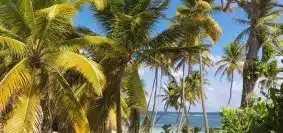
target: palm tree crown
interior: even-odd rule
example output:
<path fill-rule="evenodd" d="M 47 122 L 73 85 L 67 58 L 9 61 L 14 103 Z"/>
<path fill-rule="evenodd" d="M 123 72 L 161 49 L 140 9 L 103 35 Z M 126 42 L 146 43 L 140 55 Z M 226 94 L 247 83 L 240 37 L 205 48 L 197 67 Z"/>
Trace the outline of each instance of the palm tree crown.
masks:
<path fill-rule="evenodd" d="M 222 56 L 220 60 L 216 62 L 216 66 L 217 64 L 219 66 L 215 73 L 216 75 L 220 72 L 222 72 L 221 77 L 221 79 L 226 74 L 228 80 L 231 81 L 230 90 L 230 95 L 228 103 L 229 104 L 231 103 L 232 91 L 234 77 L 234 73 L 235 71 L 241 74 L 243 70 L 244 60 L 244 54 L 243 54 L 245 47 L 236 42 L 231 42 L 231 43 L 224 47 L 224 56 Z"/>

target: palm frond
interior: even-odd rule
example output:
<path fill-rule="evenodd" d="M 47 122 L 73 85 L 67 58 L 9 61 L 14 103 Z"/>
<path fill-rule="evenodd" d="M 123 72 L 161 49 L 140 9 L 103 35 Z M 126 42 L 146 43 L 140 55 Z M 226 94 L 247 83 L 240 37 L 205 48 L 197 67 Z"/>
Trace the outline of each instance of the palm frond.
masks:
<path fill-rule="evenodd" d="M 8 26 L 10 30 L 11 28 L 11 32 L 15 33 L 20 36 L 23 37 L 27 37 L 31 34 L 30 31 L 29 27 L 28 27 L 27 23 L 19 11 L 19 9 L 15 2 L 9 2 L 9 4 L 5 5 L 0 11 L 0 18 L 2 25 Z M 10 21 L 7 21 L 8 20 Z"/>
<path fill-rule="evenodd" d="M 76 9 L 74 5 L 72 4 L 58 4 L 47 8 L 36 11 L 35 16 L 35 21 L 36 27 L 33 33 L 33 37 L 36 39 L 40 39 L 43 43 L 53 44 L 58 42 L 58 40 L 62 40 L 62 38 L 66 38 L 66 36 L 71 33 L 70 32 L 74 30 L 72 25 L 70 22 L 71 18 L 76 14 Z"/>
<path fill-rule="evenodd" d="M 141 79 L 140 78 L 138 73 L 138 69 L 136 65 L 129 67 L 124 78 L 123 79 L 123 86 L 125 91 L 127 95 L 127 99 L 128 105 L 132 108 L 138 109 L 140 111 L 145 111 L 147 110 L 147 106 L 144 89 L 142 83 Z"/>
<path fill-rule="evenodd" d="M 23 59 L 23 60 L 14 66 L 4 77 L 1 81 L 0 84 L 1 97 L 0 98 L 0 110 L 3 110 L 9 101 L 9 98 L 14 94 L 25 88 L 30 87 L 31 81 L 31 77 L 30 68 L 28 67 L 28 63 L 27 59 Z"/>
<path fill-rule="evenodd" d="M 11 37 L 12 38 L 21 40 L 21 36 L 20 38 L 18 35 L 16 35 L 9 30 L 4 27 L 0 25 L 0 36 L 4 36 Z"/>
<path fill-rule="evenodd" d="M 215 20 L 208 16 L 209 17 L 206 17 L 204 24 L 204 28 L 206 33 L 214 42 L 218 40 L 220 37 L 222 33 L 222 31 L 219 25 Z"/>
<path fill-rule="evenodd" d="M 19 13 L 22 17 L 27 26 L 31 29 L 33 29 L 35 27 L 34 18 L 34 13 L 33 9 L 32 0 L 18 0 L 18 3 L 17 3 L 19 7 Z"/>
<path fill-rule="evenodd" d="M 47 58 L 45 58 L 49 64 L 53 64 L 56 66 L 65 70 L 72 69 L 74 69 L 79 72 L 91 83 L 94 90 L 97 94 L 97 95 L 101 95 L 102 94 L 102 90 L 105 84 L 104 76 L 102 72 L 101 67 L 96 63 L 90 60 L 85 57 L 84 56 L 69 52 L 59 52 L 61 53 L 57 53 L 47 56 Z"/>
<path fill-rule="evenodd" d="M 162 47 L 154 49 L 144 50 L 142 51 L 147 54 L 153 54 L 151 55 L 158 54 L 156 55 L 163 53 L 161 54 L 167 53 L 165 54 L 170 54 L 179 53 L 177 54 L 184 53 L 198 53 L 200 50 L 203 51 L 207 50 L 207 46 L 189 46 L 185 47 Z"/>
<path fill-rule="evenodd" d="M 13 53 L 21 55 L 26 52 L 27 48 L 26 44 L 20 41 L 13 39 L 9 37 L 4 36 L 0 36 L 0 45 L 1 47 L 1 44 L 4 49 L 5 47 L 12 51 Z"/>
<path fill-rule="evenodd" d="M 251 22 L 246 20 L 234 18 L 232 20 L 237 23 L 249 25 L 250 23 Z"/>
<path fill-rule="evenodd" d="M 181 25 L 175 25 L 164 31 L 163 31 L 146 42 L 145 43 L 144 45 L 147 49 L 148 47 L 152 48 L 155 48 L 168 45 L 172 45 L 173 44 L 181 41 L 186 35 L 184 29 Z"/>
<path fill-rule="evenodd" d="M 31 93 L 28 93 L 30 94 L 20 96 L 18 99 L 18 101 L 15 106 L 15 109 L 11 112 L 10 117 L 7 121 L 4 126 L 4 132 L 7 133 L 24 133 L 41 132 L 41 125 L 43 118 L 43 114 L 42 109 L 40 103 L 41 99 L 40 95 Z"/>
<path fill-rule="evenodd" d="M 115 41 L 111 40 L 110 38 L 98 36 L 85 36 L 83 37 L 77 38 L 64 41 L 60 44 L 60 46 L 75 47 L 94 46 L 92 45 L 106 44 L 110 46 L 115 49 L 120 49 L 118 48 L 120 47 L 116 46 Z"/>
<path fill-rule="evenodd" d="M 239 34 L 238 35 L 235 40 L 236 42 L 240 42 L 245 36 L 249 34 L 249 33 L 252 29 L 253 28 L 249 27 L 244 30 Z"/>
<path fill-rule="evenodd" d="M 83 4 L 88 2 L 89 3 L 93 4 L 96 8 L 96 9 L 100 11 L 106 8 L 108 4 L 108 1 L 106 0 L 76 0 L 76 2 L 75 0 L 76 4 Z"/>
<path fill-rule="evenodd" d="M 86 116 L 86 112 L 85 112 L 83 107 L 75 96 L 71 89 L 66 82 L 60 75 L 58 80 L 62 86 L 62 87 L 51 89 L 53 92 L 54 97 L 55 95 L 55 100 L 57 103 L 57 105 L 61 115 L 64 115 L 69 122 L 71 123 L 72 127 L 76 133 L 89 133 L 90 131 L 89 124 Z"/>

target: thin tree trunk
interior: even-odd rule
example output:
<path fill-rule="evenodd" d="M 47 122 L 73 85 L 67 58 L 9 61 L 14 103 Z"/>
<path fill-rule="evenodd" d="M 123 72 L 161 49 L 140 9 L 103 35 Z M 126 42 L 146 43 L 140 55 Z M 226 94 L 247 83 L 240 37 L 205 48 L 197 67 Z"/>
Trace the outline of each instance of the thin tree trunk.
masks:
<path fill-rule="evenodd" d="M 159 106 L 161 104 L 158 104 L 157 109 L 155 112 L 153 120 L 153 126 L 152 127 L 156 126 L 155 125 L 156 122 L 157 124 L 156 118 L 157 118 Z M 161 92 L 162 80 L 162 70 L 160 73 L 160 79 L 159 86 L 159 90 L 157 96 L 159 96 L 161 94 L 160 90 Z M 159 99 L 158 98 L 158 103 L 160 103 Z"/>
<path fill-rule="evenodd" d="M 201 91 L 201 101 L 203 113 L 205 126 L 205 132 L 208 133 L 209 133 L 208 119 L 207 116 L 205 104 L 204 95 L 203 80 L 203 74 L 202 70 L 203 72 L 202 68 L 203 70 L 202 66 L 203 62 L 202 61 L 202 52 L 199 53 L 200 63 L 200 85 L 201 89 L 200 87 Z"/>
<path fill-rule="evenodd" d="M 151 101 L 154 91 L 156 79 L 156 75 L 155 75 L 153 83 L 152 88 L 150 95 L 150 97 L 148 103 L 147 108 L 149 108 Z"/>
<path fill-rule="evenodd" d="M 156 100 L 157 96 L 158 80 L 158 68 L 156 68 L 155 75 L 155 81 L 156 79 L 155 86 L 154 97 L 152 98 L 154 98 L 152 112 L 152 118 L 153 120 L 153 115 L 155 111 L 156 105 L 156 101 L 157 99 Z"/>
<path fill-rule="evenodd" d="M 179 124 L 177 129 L 177 133 L 178 133 L 179 130 L 181 130 L 183 122 L 184 114 L 183 110 L 184 111 L 185 110 L 181 109 L 183 107 L 180 108 L 181 114 L 181 116 L 179 120 Z M 182 104 L 182 101 L 181 102 Z"/>
<path fill-rule="evenodd" d="M 152 125 L 150 132 L 151 130 L 151 133 L 154 125 L 154 119 L 156 104 L 157 93 L 158 83 L 158 66 L 155 71 L 155 82 L 156 80 L 155 85 L 154 98 L 152 111 L 151 115 Z"/>
<path fill-rule="evenodd" d="M 189 77 L 192 71 L 192 66 L 191 57 L 189 57 L 188 66 L 188 77 Z"/>
<path fill-rule="evenodd" d="M 190 104 L 188 110 L 188 114 L 189 114 L 192 104 Z"/>
<path fill-rule="evenodd" d="M 232 94 L 233 84 L 234 76 L 234 72 L 232 72 L 232 75 L 230 87 L 230 93 L 228 103 L 229 106 L 231 103 Z"/>
<path fill-rule="evenodd" d="M 185 89 L 185 62 L 183 65 L 183 72 L 182 87 L 182 101 L 184 112 L 185 114 L 187 127 L 189 128 L 189 124 L 188 126 L 189 122 L 189 120 L 187 114 L 186 104 Z"/>
<path fill-rule="evenodd" d="M 177 117 L 176 121 L 175 128 L 177 128 L 177 133 L 179 129 L 178 124 L 180 120 L 181 116 L 180 118 L 181 109 L 179 107 Z"/>

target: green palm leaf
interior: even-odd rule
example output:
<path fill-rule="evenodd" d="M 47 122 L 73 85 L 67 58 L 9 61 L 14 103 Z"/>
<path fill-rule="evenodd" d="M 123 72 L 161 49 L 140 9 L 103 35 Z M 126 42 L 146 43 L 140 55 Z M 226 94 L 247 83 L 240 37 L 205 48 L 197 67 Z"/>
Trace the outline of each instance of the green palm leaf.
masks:
<path fill-rule="evenodd" d="M 134 66 L 129 67 L 124 78 L 123 79 L 123 86 L 125 91 L 127 95 L 127 97 L 128 105 L 133 108 L 137 109 L 141 111 L 145 111 L 147 110 L 147 106 L 144 89 L 142 83 L 141 79 L 140 78 L 138 73 L 138 69 L 136 65 Z"/>
<path fill-rule="evenodd" d="M 62 40 L 62 38 L 66 38 L 67 35 L 72 31 L 73 31 L 73 27 L 70 22 L 70 20 L 76 13 L 76 9 L 74 5 L 70 4 L 58 4 L 47 8 L 36 11 L 35 15 L 36 19 L 35 18 L 36 28 L 34 32 L 34 36 L 36 39 L 40 39 L 45 43 L 49 43 L 49 45 L 54 43 L 56 44 L 58 40 Z"/>
<path fill-rule="evenodd" d="M 42 109 L 40 105 L 41 97 L 37 94 L 30 94 L 28 95 L 23 95 L 18 98 L 19 101 L 16 103 L 15 108 L 12 112 L 11 114 L 11 118 L 8 119 L 4 126 L 4 132 L 7 133 L 24 133 L 41 132 L 41 126 L 43 115 Z"/>
<path fill-rule="evenodd" d="M 91 4 L 95 5 L 96 9 L 98 10 L 102 10 L 106 8 L 108 3 L 108 1 L 106 0 L 77 0 L 77 2 L 76 0 L 77 4 L 82 4 L 88 2 L 93 3 Z"/>
<path fill-rule="evenodd" d="M 98 36 L 85 36 L 83 37 L 77 38 L 68 40 L 61 43 L 61 46 L 65 46 L 74 48 L 78 48 L 86 46 L 90 46 L 100 44 L 106 44 L 117 50 L 121 49 L 118 47 L 120 46 L 115 45 L 115 41 L 111 40 L 110 38 Z"/>
<path fill-rule="evenodd" d="M 78 99 L 70 86 L 66 80 L 63 76 L 58 70 L 54 69 L 47 69 L 53 74 L 54 80 L 53 81 L 50 89 L 54 98 L 56 102 L 56 107 L 58 107 L 58 111 L 59 111 L 57 114 L 61 115 L 69 121 L 72 126 L 72 127 L 76 133 L 89 133 L 90 131 L 89 124 L 86 115 L 86 113 L 83 107 L 80 103 Z"/>
<path fill-rule="evenodd" d="M 18 3 L 17 3 L 19 7 L 19 13 L 22 17 L 24 20 L 24 21 L 29 28 L 32 29 L 34 28 L 34 13 L 33 9 L 32 0 L 18 0 Z"/>
<path fill-rule="evenodd" d="M 104 86 L 105 83 L 104 76 L 100 67 L 98 64 L 92 61 L 81 55 L 69 52 L 59 52 L 61 53 L 57 53 L 47 56 L 46 60 L 49 64 L 53 64 L 58 67 L 66 70 L 70 69 L 74 69 L 79 72 L 91 83 L 94 90 L 97 94 L 97 95 L 101 95 L 102 94 L 102 90 Z"/>
<path fill-rule="evenodd" d="M 6 47 L 14 53 L 17 54 L 21 54 L 25 53 L 27 49 L 26 44 L 17 40 L 4 36 L 0 36 L 0 47 L 1 45 L 5 48 Z"/>
<path fill-rule="evenodd" d="M 78 100 L 74 95 L 71 89 L 71 88 L 65 86 L 63 89 L 54 91 L 54 95 L 56 96 L 56 101 L 58 101 L 58 104 L 61 115 L 65 115 L 69 121 L 70 121 L 73 128 L 76 133 L 89 133 L 90 131 L 89 124 L 87 119 L 86 114 L 84 110 L 82 105 L 78 102 Z M 67 114 L 64 113 L 68 112 L 67 113 Z"/>
<path fill-rule="evenodd" d="M 31 78 L 30 67 L 29 69 L 27 59 L 23 59 L 23 60 L 13 67 L 5 76 L 1 81 L 0 84 L 0 89 L 1 93 L 0 98 L 0 110 L 3 110 L 8 102 L 9 102 L 9 98 L 15 93 L 20 91 L 22 89 L 26 88 L 30 86 Z"/>

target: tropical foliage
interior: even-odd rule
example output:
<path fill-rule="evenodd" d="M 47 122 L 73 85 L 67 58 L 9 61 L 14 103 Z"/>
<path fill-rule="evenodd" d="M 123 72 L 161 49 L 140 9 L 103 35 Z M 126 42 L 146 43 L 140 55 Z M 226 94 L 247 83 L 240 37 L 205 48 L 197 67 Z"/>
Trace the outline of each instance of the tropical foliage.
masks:
<path fill-rule="evenodd" d="M 232 11 L 231 4 L 240 7 L 248 15 L 247 19 L 234 19 L 235 22 L 247 25 L 245 29 L 236 37 L 234 41 L 224 46 L 224 55 L 214 63 L 212 58 L 210 49 L 221 38 L 222 31 L 217 21 L 212 17 L 212 13 L 222 10 L 211 0 L 181 0 L 182 4 L 176 8 L 176 15 L 169 19 L 167 9 L 171 0 L 0 0 L 0 114 L 0 132 L 8 133 L 53 132 L 63 132 L 88 133 L 92 132 L 107 133 L 114 131 L 118 133 L 126 132 L 135 133 L 143 132 L 150 133 L 161 118 L 158 111 L 162 101 L 165 112 L 172 108 L 180 114 L 174 125 L 167 124 L 163 126 L 164 132 L 198 132 L 202 129 L 192 127 L 189 117 L 191 107 L 200 104 L 203 110 L 204 132 L 282 132 L 282 88 L 279 83 L 282 79 L 278 76 L 282 69 L 277 67 L 276 56 L 283 56 L 281 39 L 283 27 L 279 20 L 283 6 L 276 1 L 270 0 L 221 0 L 223 11 Z M 216 73 L 222 72 L 220 77 L 227 76 L 228 81 L 231 81 L 229 104 L 231 100 L 234 78 L 234 74 L 243 74 L 242 108 L 234 109 L 228 107 L 221 110 L 222 118 L 222 127 L 219 131 L 215 129 L 209 128 L 206 110 L 206 89 L 210 82 L 206 78 L 206 71 L 214 65 L 218 66 Z M 99 34 L 88 28 L 75 25 L 73 20 L 79 11 L 88 6 L 93 18 L 86 18 L 90 22 L 95 21 L 97 26 L 101 28 Z M 147 67 L 154 71 L 153 86 L 148 92 L 139 73 L 141 67 Z M 257 100 L 250 97 L 258 84 L 264 100 Z M 159 21 L 169 21 L 168 27 L 161 32 L 159 28 Z M 173 73 L 181 72 L 179 77 Z"/>

